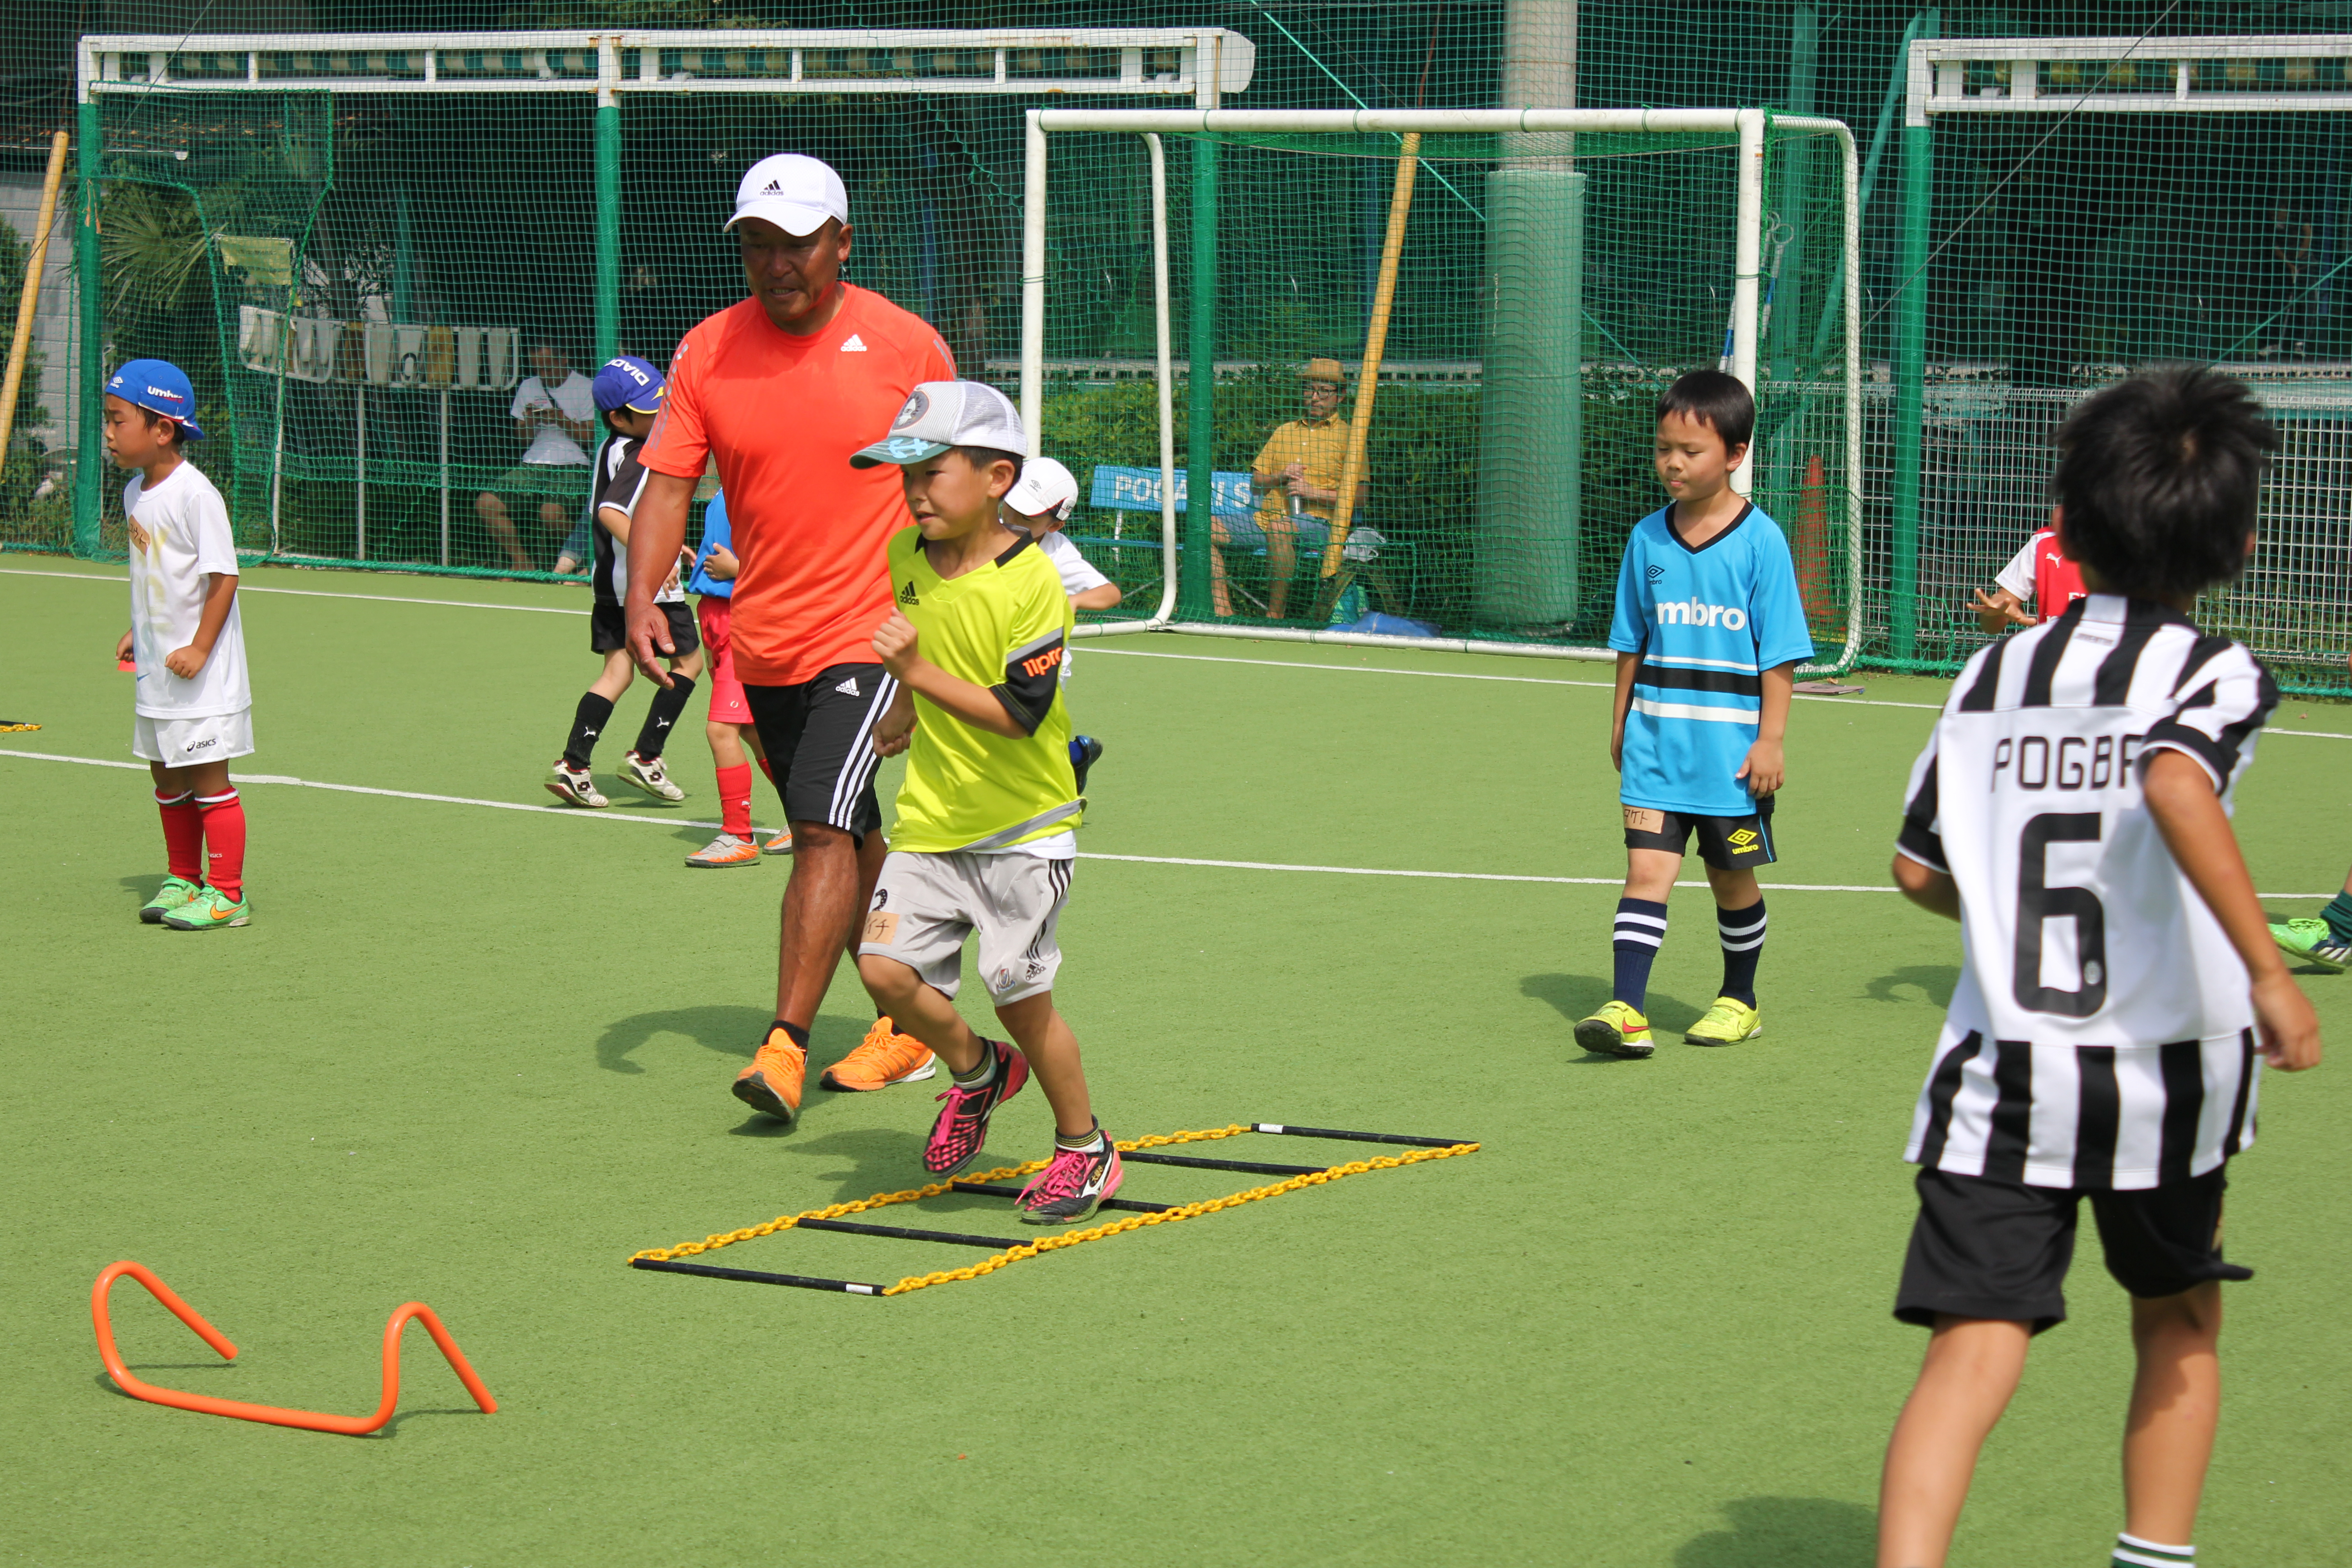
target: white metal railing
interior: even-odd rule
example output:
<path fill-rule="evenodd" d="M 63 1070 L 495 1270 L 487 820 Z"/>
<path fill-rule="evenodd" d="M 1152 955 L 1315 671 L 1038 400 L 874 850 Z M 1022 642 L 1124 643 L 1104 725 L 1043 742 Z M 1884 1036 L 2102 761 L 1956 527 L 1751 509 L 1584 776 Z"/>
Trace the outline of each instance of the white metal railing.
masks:
<path fill-rule="evenodd" d="M 1189 110 L 1030 110 L 1026 116 L 1020 405 L 1034 456 L 1041 428 L 1045 336 L 1048 141 L 1050 133 L 1106 132 L 1145 135 L 1151 157 L 1162 511 L 1163 594 L 1156 613 L 1141 621 L 1088 626 L 1087 636 L 1167 628 L 1222 632 L 1229 628 L 1175 623 L 1176 537 L 1170 296 L 1166 272 L 1165 179 L 1159 137 L 1164 134 L 1330 132 L 1685 132 L 1736 135 L 1739 150 L 1730 370 L 1752 389 L 1756 387 L 1764 210 L 1764 151 L 1768 130 L 1833 136 L 1843 155 L 1844 472 L 1849 589 L 1860 582 L 1863 531 L 1859 171 L 1853 134 L 1842 121 L 1821 117 L 1772 115 L 1757 109 L 1675 109 L 1229 110 L 1204 107 Z M 1577 658 L 1606 658 L 1606 653 L 1535 644 L 1489 644 L 1253 626 L 1234 635 Z M 1847 668 L 1860 649 L 1861 618 L 1850 604 L 1845 645 L 1828 668 Z M 1753 452 L 1733 480 L 1741 493 L 1748 491 Z"/>
<path fill-rule="evenodd" d="M 579 31 L 394 34 L 92 35 L 79 40 L 78 99 L 123 91 L 308 90 L 382 93 L 594 93 L 602 102 L 626 92 L 793 94 L 1052 94 L 1201 98 L 1243 91 L 1254 75 L 1255 47 L 1242 35 L 1219 28 L 1003 28 L 954 29 Z"/>
<path fill-rule="evenodd" d="M 1906 125 L 1922 128 L 1937 114 L 2286 112 L 2341 111 L 2352 108 L 2352 35 L 1924 39 L 1912 42 L 1908 58 Z"/>

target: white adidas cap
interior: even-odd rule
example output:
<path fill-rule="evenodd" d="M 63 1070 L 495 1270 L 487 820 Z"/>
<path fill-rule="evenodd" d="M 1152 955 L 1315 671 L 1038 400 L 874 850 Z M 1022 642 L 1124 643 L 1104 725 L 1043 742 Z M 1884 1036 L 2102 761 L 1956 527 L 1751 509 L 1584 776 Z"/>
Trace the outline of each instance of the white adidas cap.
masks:
<path fill-rule="evenodd" d="M 1017 408 L 1002 392 L 984 384 L 965 380 L 926 382 L 914 388 L 886 437 L 854 454 L 849 462 L 859 468 L 922 462 L 955 447 L 990 447 L 1020 456 L 1027 447 Z"/>
<path fill-rule="evenodd" d="M 747 218 L 763 219 L 796 237 L 815 234 L 828 219 L 848 222 L 846 191 L 837 173 L 822 160 L 801 154 L 785 153 L 769 156 L 753 164 L 740 181 L 734 213 L 725 226 L 730 229 Z"/>
<path fill-rule="evenodd" d="M 1068 520 L 1078 496 L 1077 481 L 1068 468 L 1057 460 L 1041 457 L 1026 460 L 1020 479 L 1003 502 L 1012 511 L 1032 518 L 1051 514 L 1057 522 Z"/>

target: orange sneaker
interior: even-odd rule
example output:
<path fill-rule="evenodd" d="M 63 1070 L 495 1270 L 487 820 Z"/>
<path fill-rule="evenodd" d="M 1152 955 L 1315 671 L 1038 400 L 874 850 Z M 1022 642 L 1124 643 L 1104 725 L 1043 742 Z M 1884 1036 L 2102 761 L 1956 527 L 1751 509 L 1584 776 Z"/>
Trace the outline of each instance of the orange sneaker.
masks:
<path fill-rule="evenodd" d="M 780 1024 L 775 1024 L 757 1050 L 751 1065 L 739 1074 L 731 1088 L 735 1096 L 751 1108 L 792 1125 L 799 1114 L 805 1068 L 805 1051 L 796 1045 Z"/>
<path fill-rule="evenodd" d="M 915 1037 L 897 1031 L 890 1017 L 878 1017 L 858 1047 L 826 1070 L 821 1079 L 823 1086 L 835 1090 L 860 1091 L 877 1089 L 893 1084 L 930 1079 L 938 1070 L 934 1055 Z"/>

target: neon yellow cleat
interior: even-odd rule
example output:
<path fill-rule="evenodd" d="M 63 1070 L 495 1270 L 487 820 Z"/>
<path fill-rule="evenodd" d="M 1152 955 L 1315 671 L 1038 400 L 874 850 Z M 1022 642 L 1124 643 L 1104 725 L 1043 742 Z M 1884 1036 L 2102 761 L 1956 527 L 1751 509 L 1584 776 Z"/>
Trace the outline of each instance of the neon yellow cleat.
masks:
<path fill-rule="evenodd" d="M 1719 996 L 1706 1015 L 1686 1032 L 1685 1038 L 1687 1043 L 1708 1046 L 1727 1046 L 1755 1038 L 1762 1033 L 1759 1010 L 1728 996 Z"/>
<path fill-rule="evenodd" d="M 1576 1043 L 1590 1052 L 1630 1058 L 1646 1058 L 1654 1050 L 1650 1023 L 1640 1012 L 1619 1000 L 1611 999 L 1593 1015 L 1578 1022 L 1574 1029 Z"/>

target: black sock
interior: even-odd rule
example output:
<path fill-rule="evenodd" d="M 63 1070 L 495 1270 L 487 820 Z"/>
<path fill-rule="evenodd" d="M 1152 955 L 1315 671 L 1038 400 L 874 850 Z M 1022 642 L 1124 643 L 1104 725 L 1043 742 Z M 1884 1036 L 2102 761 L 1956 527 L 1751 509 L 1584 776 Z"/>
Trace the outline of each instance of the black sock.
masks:
<path fill-rule="evenodd" d="M 1767 918 L 1764 900 L 1760 898 L 1749 908 L 1735 910 L 1718 907 L 1718 932 L 1723 950 L 1724 977 L 1719 994 L 1737 1000 L 1750 1007 L 1756 1006 L 1755 979 L 1766 935 Z"/>
<path fill-rule="evenodd" d="M 577 708 L 573 725 L 563 752 L 564 760 L 576 768 L 587 768 L 596 739 L 609 721 L 614 705 L 609 700 L 591 690 L 583 694 Z"/>
<path fill-rule="evenodd" d="M 650 762 L 661 756 L 668 737 L 696 688 L 695 679 L 672 672 L 673 685 L 667 689 L 656 688 L 635 747 L 637 756 Z"/>
<path fill-rule="evenodd" d="M 1639 1011 L 1643 1007 L 1649 972 L 1661 946 L 1666 927 L 1667 907 L 1664 902 L 1622 898 L 1617 907 L 1612 946 L 1613 972 L 1612 997 Z"/>
<path fill-rule="evenodd" d="M 778 1018 L 772 1025 L 771 1032 L 777 1028 L 782 1029 L 794 1045 L 805 1051 L 809 1042 L 809 1029 Z"/>

